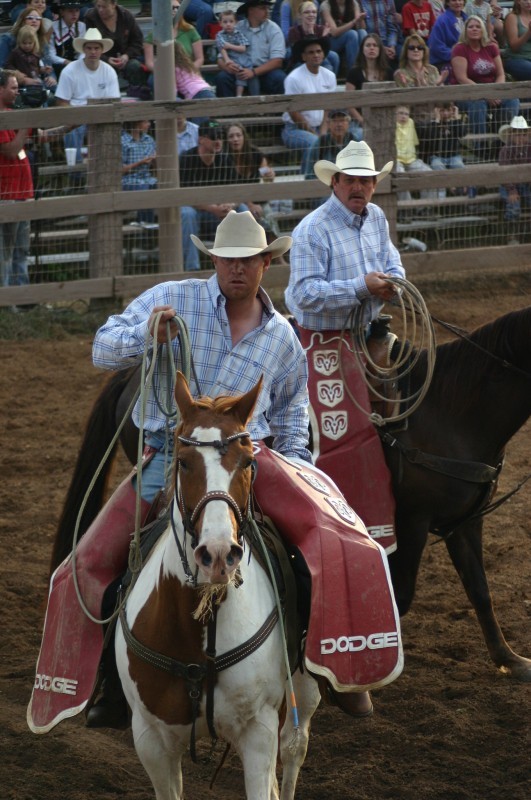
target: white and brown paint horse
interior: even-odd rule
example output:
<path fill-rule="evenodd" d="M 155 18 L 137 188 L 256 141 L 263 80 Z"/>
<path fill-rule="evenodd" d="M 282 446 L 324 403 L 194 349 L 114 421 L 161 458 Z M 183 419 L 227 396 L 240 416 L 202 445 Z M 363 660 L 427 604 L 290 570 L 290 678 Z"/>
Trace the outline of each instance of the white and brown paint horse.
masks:
<path fill-rule="evenodd" d="M 183 797 L 181 765 L 182 754 L 200 737 L 218 735 L 235 748 L 243 762 L 246 796 L 251 800 L 272 800 L 279 797 L 276 770 L 278 747 L 279 712 L 285 698 L 287 674 L 273 588 L 257 558 L 246 551 L 241 529 L 247 518 L 252 480 L 253 450 L 245 426 L 252 413 L 262 382 L 241 397 L 193 400 L 183 375 L 178 372 L 175 395 L 182 418 L 175 439 L 175 489 L 171 523 L 151 553 L 130 592 L 116 632 L 116 656 L 121 681 L 132 712 L 132 728 L 136 751 L 154 786 L 157 800 L 177 800 Z M 310 719 L 320 700 L 317 685 L 308 675 L 295 674 L 300 727 L 297 731 L 288 712 L 280 738 L 280 754 L 283 765 L 282 800 L 293 798 L 298 774 L 306 754 Z M 271 633 L 254 638 L 265 625 Z M 215 628 L 207 623 L 207 617 L 216 617 Z"/>

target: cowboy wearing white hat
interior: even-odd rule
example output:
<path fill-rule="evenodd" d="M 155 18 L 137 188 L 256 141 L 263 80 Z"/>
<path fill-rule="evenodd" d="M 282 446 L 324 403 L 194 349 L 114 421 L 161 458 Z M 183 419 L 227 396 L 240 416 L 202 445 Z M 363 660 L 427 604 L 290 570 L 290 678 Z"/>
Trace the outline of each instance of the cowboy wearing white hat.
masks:
<path fill-rule="evenodd" d="M 531 129 L 523 116 L 514 116 L 510 123 L 502 126 L 497 133 L 504 144 L 499 153 L 499 166 L 518 165 L 531 165 Z M 520 219 L 523 204 L 531 208 L 531 183 L 516 182 L 500 184 L 500 195 L 504 204 L 504 217 L 507 228 L 507 244 L 512 246 L 520 243 L 519 237 L 522 232 Z"/>
<path fill-rule="evenodd" d="M 231 210 L 217 228 L 213 247 L 209 249 L 196 235 L 191 234 L 190 238 L 200 251 L 215 258 L 220 257 L 227 260 L 238 261 L 252 259 L 258 256 L 268 256 L 268 263 L 273 258 L 279 257 L 287 252 L 291 246 L 293 240 L 288 236 L 280 237 L 268 245 L 264 228 L 258 223 L 250 211 L 238 212 Z"/>
<path fill-rule="evenodd" d="M 364 303 L 366 326 L 378 316 L 384 301 L 392 298 L 395 290 L 388 277 L 405 277 L 400 256 L 390 239 L 388 226 L 383 210 L 371 202 L 377 183 L 385 178 L 392 169 L 393 162 L 388 162 L 379 170 L 375 165 L 373 152 L 366 142 L 352 141 L 337 154 L 335 162 L 320 159 L 314 166 L 315 175 L 333 191 L 327 201 L 305 217 L 293 232 L 293 243 L 290 255 L 290 279 L 285 295 L 287 307 L 296 319 L 302 343 L 308 354 L 310 400 L 318 429 L 316 433 L 319 449 L 316 464 L 334 479 L 349 502 L 381 545 L 389 552 L 395 549 L 394 522 L 394 502 L 390 478 L 378 435 L 367 414 L 370 409 L 367 389 L 356 360 L 351 353 L 357 343 L 340 348 L 340 342 L 349 314 L 354 307 Z"/>
<path fill-rule="evenodd" d="M 88 43 L 92 45 L 97 44 L 101 49 L 101 54 L 108 52 L 113 46 L 113 41 L 107 38 L 103 38 L 101 32 L 95 28 L 91 28 L 86 31 L 85 35 L 75 38 L 73 44 L 74 48 L 78 53 L 83 54 L 85 51 L 85 47 Z"/>

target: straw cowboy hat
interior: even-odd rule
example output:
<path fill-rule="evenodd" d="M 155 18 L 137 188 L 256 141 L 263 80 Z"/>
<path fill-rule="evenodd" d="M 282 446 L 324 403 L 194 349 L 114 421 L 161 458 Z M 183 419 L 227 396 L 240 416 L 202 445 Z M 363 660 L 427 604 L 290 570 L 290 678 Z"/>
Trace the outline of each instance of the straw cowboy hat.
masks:
<path fill-rule="evenodd" d="M 509 124 L 506 124 L 500 127 L 498 133 L 499 138 L 506 144 L 512 131 L 531 133 L 531 131 L 526 120 L 523 116 L 514 116 Z"/>
<path fill-rule="evenodd" d="M 379 172 L 375 168 L 373 152 L 365 142 L 352 141 L 338 153 L 335 163 L 323 159 L 315 163 L 314 171 L 319 180 L 330 187 L 333 174 L 340 173 L 353 176 L 366 177 L 376 177 L 377 182 L 383 179 L 391 170 L 393 166 L 393 161 L 388 162 Z"/>
<path fill-rule="evenodd" d="M 78 37 L 73 40 L 74 49 L 79 53 L 84 53 L 83 48 L 85 44 L 97 43 L 102 45 L 103 53 L 109 52 L 115 43 L 111 39 L 103 38 L 100 31 L 95 28 L 89 28 L 86 32 L 84 37 Z"/>
<path fill-rule="evenodd" d="M 214 246 L 209 250 L 197 236 L 191 234 L 190 237 L 195 246 L 205 254 L 229 258 L 243 258 L 261 254 L 271 254 L 273 258 L 283 255 L 292 246 L 292 239 L 289 235 L 280 237 L 268 245 L 264 228 L 256 221 L 250 211 L 238 212 L 231 210 L 218 226 L 216 232 Z"/>

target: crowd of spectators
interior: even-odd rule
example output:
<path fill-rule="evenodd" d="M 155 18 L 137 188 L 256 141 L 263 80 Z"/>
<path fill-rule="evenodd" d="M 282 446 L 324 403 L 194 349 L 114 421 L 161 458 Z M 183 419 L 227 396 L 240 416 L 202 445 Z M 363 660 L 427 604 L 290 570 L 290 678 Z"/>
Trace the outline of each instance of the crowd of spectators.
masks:
<path fill-rule="evenodd" d="M 321 110 L 285 111 L 281 140 L 300 160 L 300 172 L 308 179 L 314 178 L 312 165 L 317 159 L 332 158 L 349 141 L 363 139 L 363 117 L 350 92 L 367 89 L 371 83 L 390 81 L 403 88 L 450 85 L 503 83 L 506 79 L 527 80 L 531 77 L 531 0 L 517 0 L 506 15 L 494 0 L 384 0 L 246 0 L 235 10 L 227 7 L 216 18 L 210 0 L 192 0 L 182 18 L 178 14 L 181 0 L 170 0 L 175 48 L 175 95 L 177 100 L 276 94 L 310 94 L 336 91 L 338 79 L 344 81 L 349 98 L 344 107 L 328 113 Z M 89 99 L 125 96 L 140 100 L 153 98 L 153 77 L 156 55 L 152 32 L 145 35 L 135 15 L 113 0 L 56 0 L 48 5 L 42 0 L 11 4 L 12 29 L 0 37 L 0 69 L 12 70 L 20 88 L 13 105 L 82 105 Z M 435 104 L 422 116 L 416 106 L 396 108 L 397 170 L 451 169 L 463 166 L 461 143 L 466 133 L 474 134 L 477 159 L 498 158 L 502 143 L 483 136 L 505 126 L 510 140 L 512 119 L 521 119 L 519 99 L 485 99 Z M 276 174 L 241 123 L 227 129 L 203 112 L 200 118 L 177 115 L 177 149 L 182 158 L 180 170 L 182 186 L 204 183 L 274 180 Z M 148 120 L 123 128 L 123 189 L 156 187 L 156 148 Z M 231 204 L 181 209 L 186 242 L 189 232 L 208 236 Z M 530 193 L 511 187 L 501 192 L 511 220 L 517 215 L 515 193 L 527 204 Z M 64 133 L 64 147 L 75 147 L 80 162 L 86 129 L 82 126 Z M 201 72 L 205 62 L 205 37 L 214 42 L 209 56 L 218 69 Z M 266 213 L 260 203 L 248 203 L 251 212 L 265 224 Z M 189 269 L 198 269 L 198 252 L 193 247 L 185 258 Z M 139 211 L 138 222 L 153 222 L 153 211 Z M 445 196 L 446 190 L 425 190 L 422 197 Z M 503 147 L 503 163 L 516 163 L 506 159 L 510 142 Z M 148 15 L 147 2 L 138 17 Z M 529 157 L 528 139 L 522 152 Z"/>

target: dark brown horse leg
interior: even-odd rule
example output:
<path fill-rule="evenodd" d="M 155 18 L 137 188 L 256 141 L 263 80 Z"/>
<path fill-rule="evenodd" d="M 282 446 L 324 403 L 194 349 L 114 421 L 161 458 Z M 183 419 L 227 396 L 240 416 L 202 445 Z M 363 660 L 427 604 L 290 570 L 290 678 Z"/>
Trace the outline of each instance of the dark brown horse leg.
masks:
<path fill-rule="evenodd" d="M 404 616 L 410 609 L 415 593 L 417 576 L 422 555 L 427 539 L 427 522 L 418 520 L 415 521 L 411 515 L 396 514 L 396 524 L 397 550 L 388 557 L 396 603 L 400 616 Z"/>
<path fill-rule="evenodd" d="M 454 534 L 445 541 L 449 554 L 462 582 L 468 597 L 474 608 L 483 633 L 488 650 L 492 660 L 501 672 L 521 681 L 531 682 L 531 661 L 516 654 L 508 645 L 501 630 L 495 614 L 489 587 L 483 563 L 482 546 L 482 520 L 480 519 L 468 523 L 455 530 Z"/>

